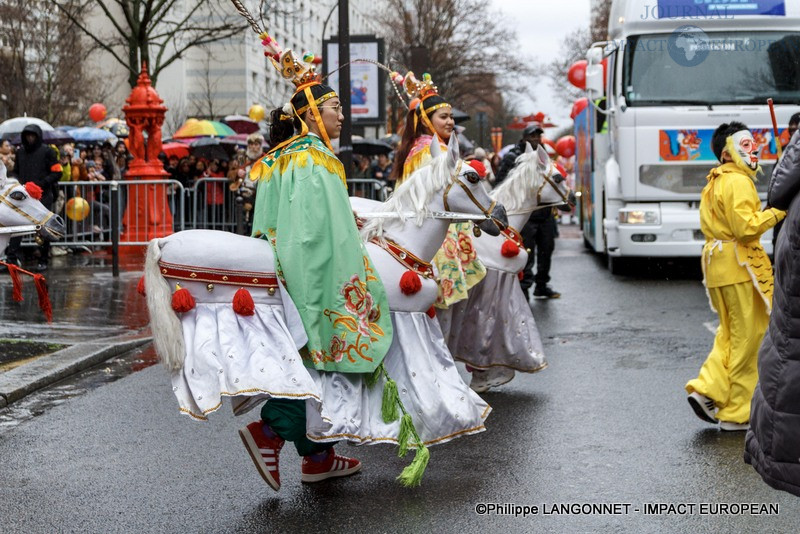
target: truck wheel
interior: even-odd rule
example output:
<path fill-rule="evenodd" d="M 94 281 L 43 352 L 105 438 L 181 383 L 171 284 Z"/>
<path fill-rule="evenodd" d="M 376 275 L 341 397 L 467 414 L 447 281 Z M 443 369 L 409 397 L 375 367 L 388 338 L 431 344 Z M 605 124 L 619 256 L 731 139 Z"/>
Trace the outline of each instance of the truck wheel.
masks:
<path fill-rule="evenodd" d="M 625 274 L 626 270 L 627 264 L 624 258 L 616 257 L 606 254 L 607 262 L 607 266 L 610 273 L 615 276 Z"/>

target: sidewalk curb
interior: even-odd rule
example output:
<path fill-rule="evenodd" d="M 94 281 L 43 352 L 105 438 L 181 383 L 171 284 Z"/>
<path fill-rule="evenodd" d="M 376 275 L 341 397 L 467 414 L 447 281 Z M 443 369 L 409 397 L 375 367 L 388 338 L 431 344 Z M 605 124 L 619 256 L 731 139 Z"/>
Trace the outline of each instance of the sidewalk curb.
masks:
<path fill-rule="evenodd" d="M 134 349 L 151 341 L 153 337 L 127 334 L 122 336 L 91 342 L 85 342 L 76 344 L 18 367 L 0 375 L 0 408 L 5 407 L 33 392 L 55 382 L 113 357 Z"/>

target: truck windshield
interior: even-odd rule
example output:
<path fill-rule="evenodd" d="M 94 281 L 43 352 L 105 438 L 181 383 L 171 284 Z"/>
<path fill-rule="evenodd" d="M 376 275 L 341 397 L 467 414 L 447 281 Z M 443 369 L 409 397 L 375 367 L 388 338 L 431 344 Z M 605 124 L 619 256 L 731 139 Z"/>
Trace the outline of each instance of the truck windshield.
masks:
<path fill-rule="evenodd" d="M 776 103 L 796 104 L 800 99 L 800 32 L 705 32 L 694 26 L 684 26 L 669 34 L 653 34 L 630 37 L 625 44 L 623 79 L 624 94 L 628 105 L 637 106 L 764 104 L 767 97 L 772 97 Z"/>

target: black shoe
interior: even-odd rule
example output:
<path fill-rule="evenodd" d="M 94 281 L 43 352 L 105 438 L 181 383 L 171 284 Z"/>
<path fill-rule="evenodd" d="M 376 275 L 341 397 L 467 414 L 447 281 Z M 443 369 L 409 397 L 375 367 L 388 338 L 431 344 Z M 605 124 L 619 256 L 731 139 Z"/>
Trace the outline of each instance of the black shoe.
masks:
<path fill-rule="evenodd" d="M 38 263 L 36 270 L 38 272 L 43 272 L 47 271 L 48 267 L 49 266 L 45 263 Z"/>
<path fill-rule="evenodd" d="M 560 293 L 555 291 L 550 287 L 545 285 L 546 286 L 537 286 L 535 289 L 533 294 L 535 299 L 555 299 L 560 297 L 561 295 Z"/>

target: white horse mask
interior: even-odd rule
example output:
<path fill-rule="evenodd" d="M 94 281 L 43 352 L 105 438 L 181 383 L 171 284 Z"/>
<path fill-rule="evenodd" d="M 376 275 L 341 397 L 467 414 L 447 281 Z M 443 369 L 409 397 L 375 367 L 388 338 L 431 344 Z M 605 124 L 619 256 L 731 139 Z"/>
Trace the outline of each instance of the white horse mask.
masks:
<path fill-rule="evenodd" d="M 62 219 L 50 211 L 38 200 L 32 197 L 26 188 L 16 180 L 7 176 L 7 170 L 4 164 L 0 161 L 0 228 L 17 227 L 38 227 L 39 234 L 43 239 L 54 240 L 58 239 L 64 235 L 65 227 Z M 0 248 L 5 248 L 9 239 L 13 235 L 22 235 L 32 233 L 32 230 L 19 233 L 12 232 L 0 233 Z"/>

